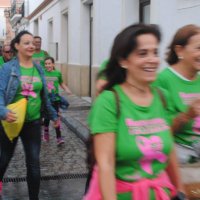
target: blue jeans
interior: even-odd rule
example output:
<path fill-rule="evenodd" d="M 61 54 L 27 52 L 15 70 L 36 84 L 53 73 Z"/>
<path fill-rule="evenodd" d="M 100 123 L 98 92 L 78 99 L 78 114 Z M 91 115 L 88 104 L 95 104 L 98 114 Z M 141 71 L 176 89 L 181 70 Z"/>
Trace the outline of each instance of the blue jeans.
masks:
<path fill-rule="evenodd" d="M 19 137 L 21 138 L 24 149 L 26 161 L 27 173 L 27 180 L 29 195 L 29 199 L 32 200 L 38 200 L 39 198 L 40 178 L 40 162 L 39 158 L 41 145 L 41 125 L 40 120 L 34 120 L 36 121 L 28 122 L 24 123 L 24 125 L 20 134 L 17 138 L 15 138 L 13 142 L 10 141 L 6 135 L 2 126 L 0 126 L 0 147 L 1 149 L 0 154 L 1 152 L 0 159 L 0 181 L 2 181 L 4 175 L 10 161 L 12 157 Z"/>

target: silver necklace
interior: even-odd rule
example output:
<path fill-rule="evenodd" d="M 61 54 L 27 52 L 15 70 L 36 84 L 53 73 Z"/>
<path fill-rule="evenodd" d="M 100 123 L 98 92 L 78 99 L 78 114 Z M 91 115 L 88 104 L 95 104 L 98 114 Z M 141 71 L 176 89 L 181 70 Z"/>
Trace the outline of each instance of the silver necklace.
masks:
<path fill-rule="evenodd" d="M 125 82 L 130 86 L 135 88 L 141 92 L 142 93 L 146 93 L 146 91 L 145 90 L 138 87 L 131 83 L 127 81 Z"/>

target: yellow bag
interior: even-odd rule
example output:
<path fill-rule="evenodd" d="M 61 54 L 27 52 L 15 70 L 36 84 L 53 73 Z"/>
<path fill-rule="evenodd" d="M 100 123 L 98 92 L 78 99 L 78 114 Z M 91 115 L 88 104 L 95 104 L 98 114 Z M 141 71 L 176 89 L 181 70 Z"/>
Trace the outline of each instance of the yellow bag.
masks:
<path fill-rule="evenodd" d="M 11 123 L 4 120 L 1 121 L 5 132 L 11 142 L 14 138 L 18 136 L 23 126 L 25 118 L 27 105 L 27 99 L 25 98 L 23 98 L 18 101 L 14 103 L 8 105 L 7 108 L 13 112 L 16 113 L 17 119 L 16 121 Z"/>

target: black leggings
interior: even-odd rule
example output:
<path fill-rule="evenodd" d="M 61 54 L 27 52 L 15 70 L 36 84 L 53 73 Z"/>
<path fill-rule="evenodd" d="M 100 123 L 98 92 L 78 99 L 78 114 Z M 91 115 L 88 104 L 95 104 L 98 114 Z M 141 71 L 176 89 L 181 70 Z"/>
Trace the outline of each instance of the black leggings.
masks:
<path fill-rule="evenodd" d="M 48 118 L 44 118 L 44 128 L 45 132 L 49 132 L 49 128 L 50 120 Z M 59 101 L 56 101 L 52 103 L 52 105 L 57 112 L 58 115 L 59 112 L 59 105 L 60 105 Z M 56 132 L 56 136 L 57 138 L 61 137 L 61 132 L 60 128 L 61 130 L 60 124 L 59 126 L 55 128 Z"/>
<path fill-rule="evenodd" d="M 37 200 L 39 199 L 38 194 L 39 196 L 40 180 L 40 159 L 39 159 L 41 143 L 41 125 L 40 120 L 35 120 L 35 121 L 24 123 L 24 125 L 21 132 L 20 131 L 20 135 L 11 142 L 6 135 L 2 126 L 1 124 L 0 127 L 0 146 L 1 150 L 0 159 L 0 181 L 2 181 L 4 175 L 10 161 L 13 155 L 17 142 L 17 141 L 20 136 L 24 149 L 26 162 L 27 174 L 27 180 L 29 195 L 30 200 Z"/>

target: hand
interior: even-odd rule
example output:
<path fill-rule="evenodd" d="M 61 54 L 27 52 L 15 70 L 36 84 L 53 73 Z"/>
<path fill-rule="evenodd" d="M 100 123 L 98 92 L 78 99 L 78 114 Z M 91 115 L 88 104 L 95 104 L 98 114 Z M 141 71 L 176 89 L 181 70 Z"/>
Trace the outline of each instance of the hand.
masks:
<path fill-rule="evenodd" d="M 190 105 L 186 114 L 191 118 L 196 118 L 194 117 L 200 116 L 200 99 L 195 100 L 191 105 Z"/>
<path fill-rule="evenodd" d="M 6 116 L 5 120 L 10 123 L 15 122 L 17 119 L 17 117 L 15 113 L 11 111 L 9 111 Z"/>
<path fill-rule="evenodd" d="M 107 80 L 101 79 L 101 78 L 97 80 L 96 83 L 96 87 L 95 85 L 96 89 L 96 96 L 97 96 L 102 92 L 104 88 L 107 83 Z"/>
<path fill-rule="evenodd" d="M 67 94 L 68 95 L 72 95 L 74 94 L 70 91 L 64 91 L 60 93 L 63 97 L 64 96 Z"/>

